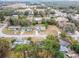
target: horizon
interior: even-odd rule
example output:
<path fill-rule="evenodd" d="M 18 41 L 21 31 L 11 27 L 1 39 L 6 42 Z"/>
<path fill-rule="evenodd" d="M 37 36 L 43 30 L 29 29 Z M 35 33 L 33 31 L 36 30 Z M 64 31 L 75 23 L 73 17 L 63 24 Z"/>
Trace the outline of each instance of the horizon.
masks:
<path fill-rule="evenodd" d="M 48 2 L 59 1 L 79 1 L 79 0 L 0 0 L 1 1 L 7 1 L 11 2 L 16 1 L 20 2 L 25 1 L 36 2 L 40 2 L 38 1 L 43 2 Z"/>

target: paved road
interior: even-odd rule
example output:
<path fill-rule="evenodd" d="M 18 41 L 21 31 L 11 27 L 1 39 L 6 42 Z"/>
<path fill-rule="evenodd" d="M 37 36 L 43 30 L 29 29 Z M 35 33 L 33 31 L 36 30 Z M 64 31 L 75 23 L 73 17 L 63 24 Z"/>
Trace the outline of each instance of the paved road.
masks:
<path fill-rule="evenodd" d="M 4 28 L 8 26 L 8 22 L 7 22 L 4 24 L 3 25 L 0 29 L 0 36 L 2 36 L 7 35 L 2 32 Z"/>
<path fill-rule="evenodd" d="M 13 38 L 11 37 L 19 38 L 30 37 L 39 37 L 37 38 L 41 37 L 44 38 L 48 35 L 3 35 L 0 37 L 6 37 Z"/>

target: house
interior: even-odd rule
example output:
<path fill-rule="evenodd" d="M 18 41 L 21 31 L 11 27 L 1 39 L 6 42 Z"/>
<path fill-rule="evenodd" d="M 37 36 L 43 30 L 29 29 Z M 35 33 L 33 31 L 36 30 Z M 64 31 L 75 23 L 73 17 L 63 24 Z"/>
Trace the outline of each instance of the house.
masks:
<path fill-rule="evenodd" d="M 79 23 L 79 14 L 73 14 L 75 15 L 70 15 L 70 19 L 71 18 L 73 23 Z"/>
<path fill-rule="evenodd" d="M 40 11 L 44 12 L 46 10 L 44 9 L 35 9 L 38 11 L 38 15 Z"/>
<path fill-rule="evenodd" d="M 69 48 L 66 48 L 71 44 L 63 40 L 60 40 L 60 51 L 64 52 L 68 52 L 69 50 Z"/>
<path fill-rule="evenodd" d="M 41 23 L 42 22 L 42 18 L 40 17 L 35 17 L 34 20 L 35 21 L 39 23 Z"/>
<path fill-rule="evenodd" d="M 16 45 L 26 44 L 30 44 L 32 42 L 28 40 L 22 40 L 21 38 L 17 38 L 15 41 L 15 42 L 12 43 L 12 48 L 15 48 Z"/>
<path fill-rule="evenodd" d="M 79 22 L 79 14 L 68 14 L 68 18 L 70 18 L 70 19 L 73 23 L 78 24 Z"/>
<path fill-rule="evenodd" d="M 64 46 L 61 45 L 60 47 L 60 51 L 64 52 L 68 52 L 68 48 Z"/>
<path fill-rule="evenodd" d="M 57 23 L 58 21 L 58 26 L 61 28 L 63 28 L 66 23 L 70 21 L 66 18 L 64 17 L 58 17 L 54 20 L 56 20 Z"/>
<path fill-rule="evenodd" d="M 18 15 L 12 15 L 12 18 L 18 19 Z"/>
<path fill-rule="evenodd" d="M 55 11 L 55 15 L 53 16 L 58 17 L 67 17 L 67 13 L 59 12 L 61 11 L 57 10 Z"/>
<path fill-rule="evenodd" d="M 29 31 L 27 32 L 32 31 L 33 31 L 33 28 L 31 27 L 26 27 L 25 31 Z"/>
<path fill-rule="evenodd" d="M 17 40 L 13 43 L 14 45 L 19 44 L 17 45 L 22 44 L 29 44 L 31 42 L 27 40 Z"/>
<path fill-rule="evenodd" d="M 44 19 L 42 20 L 45 20 L 46 21 L 51 19 L 52 18 L 47 16 L 42 18 Z"/>
<path fill-rule="evenodd" d="M 35 26 L 35 30 L 40 31 L 46 30 L 45 26 L 37 25 L 39 26 Z"/>
<path fill-rule="evenodd" d="M 20 30 L 22 28 L 19 26 L 9 26 L 8 28 L 12 30 Z"/>
<path fill-rule="evenodd" d="M 79 32 L 77 31 L 76 30 L 74 34 L 70 34 L 71 37 L 75 40 L 79 42 Z"/>

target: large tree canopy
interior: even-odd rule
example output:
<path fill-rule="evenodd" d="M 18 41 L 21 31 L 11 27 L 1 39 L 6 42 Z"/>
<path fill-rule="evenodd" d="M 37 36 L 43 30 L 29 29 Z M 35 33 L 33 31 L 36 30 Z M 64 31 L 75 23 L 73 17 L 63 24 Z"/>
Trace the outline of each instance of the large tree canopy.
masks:
<path fill-rule="evenodd" d="M 0 56 L 1 58 L 6 57 L 7 54 L 10 50 L 10 46 L 9 41 L 8 41 L 5 39 L 0 38 Z"/>

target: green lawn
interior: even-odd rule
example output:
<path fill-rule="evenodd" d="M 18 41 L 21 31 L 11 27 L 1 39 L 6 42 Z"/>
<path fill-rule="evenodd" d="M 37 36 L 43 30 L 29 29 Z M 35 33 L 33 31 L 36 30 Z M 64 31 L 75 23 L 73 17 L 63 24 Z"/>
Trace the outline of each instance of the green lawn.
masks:
<path fill-rule="evenodd" d="M 10 51 L 7 56 L 7 58 L 23 58 L 23 54 L 20 52 Z"/>
<path fill-rule="evenodd" d="M 26 35 L 30 35 L 35 34 L 35 31 L 30 31 L 28 32 L 26 31 L 22 34 Z"/>
<path fill-rule="evenodd" d="M 12 35 L 17 35 L 20 34 L 20 31 L 16 31 L 16 34 L 15 33 L 15 31 L 11 30 L 12 29 L 5 28 L 3 31 L 4 34 Z"/>
<path fill-rule="evenodd" d="M 57 27 L 53 25 L 51 26 L 50 24 L 47 29 L 43 31 L 38 32 L 41 34 L 53 35 L 58 35 L 58 31 L 59 31 L 61 30 Z"/>

